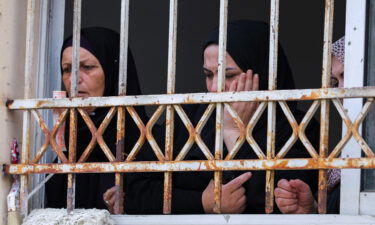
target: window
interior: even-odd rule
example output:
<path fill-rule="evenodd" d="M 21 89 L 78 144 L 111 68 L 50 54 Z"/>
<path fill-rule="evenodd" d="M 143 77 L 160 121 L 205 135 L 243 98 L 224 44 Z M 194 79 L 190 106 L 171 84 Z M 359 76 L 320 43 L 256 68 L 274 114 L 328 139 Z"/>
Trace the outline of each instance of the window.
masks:
<path fill-rule="evenodd" d="M 118 111 L 120 120 L 124 118 L 124 112 L 129 106 L 157 104 L 160 109 L 167 110 L 166 121 L 173 121 L 173 110 L 180 111 L 179 105 L 193 102 L 198 103 L 209 103 L 216 108 L 217 124 L 221 125 L 224 107 L 228 107 L 228 102 L 257 100 L 261 102 L 258 113 L 268 108 L 268 127 L 270 134 L 266 154 L 258 160 L 222 160 L 222 129 L 216 129 L 215 155 L 208 164 L 203 161 L 195 162 L 172 161 L 170 156 L 172 149 L 171 144 L 166 143 L 166 153 L 159 158 L 165 158 L 165 162 L 143 164 L 138 162 L 124 163 L 120 156 L 114 157 L 111 163 L 90 163 L 90 167 L 85 163 L 74 163 L 75 147 L 69 149 L 70 159 L 59 158 L 64 162 L 53 166 L 46 164 L 38 164 L 38 158 L 29 158 L 30 145 L 24 144 L 22 151 L 22 165 L 6 165 L 6 171 L 11 174 L 21 174 L 22 188 L 21 197 L 23 214 L 27 214 L 29 208 L 27 204 L 28 192 L 28 174 L 45 173 L 69 173 L 68 195 L 69 203 L 67 207 L 71 211 L 74 207 L 74 172 L 105 172 L 117 173 L 116 185 L 121 185 L 121 173 L 129 171 L 156 171 L 165 172 L 165 194 L 164 213 L 169 214 L 171 209 L 169 192 L 171 191 L 171 171 L 198 170 L 215 171 L 216 206 L 220 205 L 221 170 L 238 169 L 248 170 L 255 169 L 266 170 L 271 181 L 274 176 L 273 170 L 284 169 L 320 169 L 319 202 L 321 214 L 325 212 L 326 186 L 326 168 L 343 168 L 342 184 L 341 213 L 358 215 L 360 211 L 360 197 L 366 200 L 366 196 L 360 196 L 360 168 L 373 168 L 373 154 L 370 148 L 374 145 L 368 140 L 369 148 L 362 142 L 359 129 L 352 129 L 354 121 L 361 121 L 362 117 L 356 119 L 359 112 L 371 106 L 374 95 L 374 87 L 356 88 L 349 87 L 362 87 L 364 83 L 364 64 L 365 48 L 366 1 L 347 0 L 345 83 L 349 86 L 345 89 L 329 88 L 331 44 L 332 40 L 333 0 L 326 0 L 324 31 L 323 70 L 323 89 L 274 90 L 277 67 L 279 14 L 279 0 L 271 0 L 270 71 L 269 91 L 234 93 L 223 92 L 211 93 L 175 94 L 177 18 L 177 0 L 170 0 L 167 95 L 146 95 L 137 97 L 131 96 L 89 98 L 83 99 L 78 98 L 53 100 L 49 99 L 30 99 L 31 75 L 29 71 L 32 62 L 33 34 L 35 1 L 29 0 L 28 35 L 25 82 L 25 99 L 16 99 L 8 104 L 9 110 L 24 110 L 23 143 L 29 143 L 30 135 L 30 121 L 33 113 L 41 125 L 43 117 L 38 115 L 39 109 L 69 108 L 71 115 L 76 115 L 78 109 L 89 105 L 97 107 L 109 106 Z M 305 119 L 311 118 L 320 105 L 321 113 L 321 137 L 320 150 L 305 146 L 314 158 L 304 159 L 275 159 L 274 144 L 275 108 L 278 103 L 282 105 L 286 101 L 298 101 L 307 99 L 315 101 Z M 342 147 L 338 147 L 333 155 L 328 154 L 328 140 L 329 104 L 330 100 L 334 102 L 342 117 L 350 118 L 352 122 L 344 124 L 343 138 L 347 133 L 344 127 L 348 125 L 354 138 L 350 139 L 343 151 L 344 158 L 336 158 Z M 120 88 L 126 81 L 126 62 L 128 35 L 129 0 L 121 0 L 121 29 Z M 217 85 L 222 88 L 225 66 L 224 54 L 226 47 L 226 29 L 228 17 L 228 0 L 220 0 L 220 57 L 220 78 Z M 74 40 L 79 40 L 81 1 L 74 0 Z M 273 202 L 273 182 L 267 182 L 267 208 L 271 213 Z M 77 93 L 77 64 L 73 64 L 73 76 L 72 93 Z M 51 0 L 49 4 L 62 4 L 58 6 L 46 6 L 45 11 L 62 7 L 63 3 Z M 167 125 L 167 136 L 173 136 L 173 125 Z M 303 131 L 292 138 L 304 140 Z M 119 125 L 119 138 L 123 137 L 124 127 Z M 368 218 L 351 218 L 357 222 L 361 220 L 368 221 Z M 293 123 L 298 129 L 303 130 L 304 125 Z M 36 156 L 42 156 L 46 149 L 42 148 Z M 366 132 L 373 132 L 370 125 L 366 125 Z M 76 132 L 72 127 L 70 135 L 75 138 Z M 74 41 L 75 55 L 78 48 L 77 41 Z M 120 89 L 120 95 L 125 95 L 125 88 Z M 340 98 L 345 98 L 343 108 L 340 102 Z M 55 152 L 61 155 L 61 150 L 54 148 Z M 358 204 L 352 204 L 353 198 L 358 200 Z M 349 216 L 340 218 L 350 222 Z M 365 155 L 361 159 L 361 147 Z M 268 217 L 273 220 L 278 220 L 278 217 Z M 232 218 L 246 218 L 241 215 Z M 73 61 L 78 63 L 76 54 Z M 325 216 L 328 220 L 336 217 Z M 56 79 L 49 83 L 57 84 Z M 52 14 L 59 12 L 52 10 Z M 372 205 L 366 205 L 373 209 Z M 360 147 L 356 142 L 360 142 Z M 263 162 L 262 166 L 258 162 Z"/>

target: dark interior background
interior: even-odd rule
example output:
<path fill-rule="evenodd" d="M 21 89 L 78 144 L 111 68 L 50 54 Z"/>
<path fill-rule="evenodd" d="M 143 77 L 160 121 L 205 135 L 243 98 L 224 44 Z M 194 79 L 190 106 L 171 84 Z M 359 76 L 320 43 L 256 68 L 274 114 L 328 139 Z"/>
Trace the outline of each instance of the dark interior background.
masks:
<path fill-rule="evenodd" d="M 324 0 L 289 0 L 280 2 L 280 41 L 286 53 L 295 76 L 296 87 L 301 89 L 310 88 L 318 88 L 321 84 L 321 76 L 323 41 L 324 15 Z M 129 43 L 135 59 L 143 94 L 161 94 L 166 92 L 167 70 L 168 34 L 169 0 L 132 0 L 130 4 L 130 34 Z M 219 24 L 219 0 L 179 0 L 178 5 L 178 31 L 176 93 L 205 92 L 205 84 L 202 72 L 201 44 L 209 32 Z M 107 27 L 119 31 L 120 29 L 120 0 L 84 0 L 82 4 L 82 27 L 99 26 Z M 242 19 L 251 19 L 269 22 L 270 1 L 260 0 L 238 0 L 229 2 L 229 20 Z M 345 1 L 335 1 L 334 33 L 334 40 L 340 38 L 345 32 Z M 332 116 L 330 122 L 335 129 L 331 129 L 330 148 L 334 147 L 341 135 L 341 123 L 334 108 L 330 108 Z M 72 28 L 73 0 L 66 0 L 65 35 L 71 34 Z M 300 108 L 306 110 L 311 102 L 300 103 Z M 316 113 L 317 119 L 320 113 Z"/>

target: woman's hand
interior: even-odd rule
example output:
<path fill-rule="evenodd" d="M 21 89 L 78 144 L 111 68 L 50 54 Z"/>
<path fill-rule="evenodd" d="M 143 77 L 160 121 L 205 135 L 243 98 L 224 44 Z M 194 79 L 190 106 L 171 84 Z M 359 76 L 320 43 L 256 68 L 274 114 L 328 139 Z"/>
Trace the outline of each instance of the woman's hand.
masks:
<path fill-rule="evenodd" d="M 246 207 L 246 200 L 245 189 L 242 185 L 251 178 L 252 173 L 247 172 L 230 181 L 228 184 L 222 185 L 221 208 L 221 213 L 234 214 L 242 213 Z M 211 214 L 215 212 L 213 211 L 214 207 L 214 182 L 212 179 L 204 191 L 202 195 L 202 202 L 205 213 Z"/>
<path fill-rule="evenodd" d="M 285 214 L 301 214 L 316 213 L 317 202 L 314 199 L 309 186 L 305 183 L 299 179 L 293 180 L 288 181 L 283 179 L 278 182 L 277 186 L 278 186 L 275 190 L 275 197 L 276 203 L 281 212 Z"/>
<path fill-rule="evenodd" d="M 118 209 L 115 208 L 116 192 L 118 188 L 117 186 L 113 186 L 113 187 L 107 190 L 103 195 L 103 200 L 107 206 L 108 207 L 108 211 L 112 214 L 123 214 L 124 209 L 123 207 L 124 193 L 121 189 L 120 192 L 120 208 Z"/>
<path fill-rule="evenodd" d="M 254 91 L 259 90 L 259 75 L 257 74 L 253 75 L 252 69 L 246 72 L 239 75 L 238 79 L 232 82 L 229 88 L 229 92 Z M 223 127 L 224 131 L 224 140 L 227 147 L 230 152 L 235 142 L 239 136 L 239 129 L 237 125 L 232 118 L 227 110 L 224 110 L 224 123 Z M 256 110 L 258 106 L 258 102 L 235 102 L 230 104 L 241 119 L 245 126 L 248 124 L 252 116 Z"/>

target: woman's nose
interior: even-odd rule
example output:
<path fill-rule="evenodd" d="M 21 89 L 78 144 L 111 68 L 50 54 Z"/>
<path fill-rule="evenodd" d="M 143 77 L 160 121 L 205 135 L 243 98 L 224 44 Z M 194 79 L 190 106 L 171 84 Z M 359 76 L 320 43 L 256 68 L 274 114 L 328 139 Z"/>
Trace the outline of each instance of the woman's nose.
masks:
<path fill-rule="evenodd" d="M 217 92 L 217 76 L 213 76 L 215 77 L 211 80 L 211 86 L 209 92 Z"/>
<path fill-rule="evenodd" d="M 79 72 L 78 79 L 78 84 L 81 84 L 83 81 L 82 75 L 83 77 L 82 72 Z"/>

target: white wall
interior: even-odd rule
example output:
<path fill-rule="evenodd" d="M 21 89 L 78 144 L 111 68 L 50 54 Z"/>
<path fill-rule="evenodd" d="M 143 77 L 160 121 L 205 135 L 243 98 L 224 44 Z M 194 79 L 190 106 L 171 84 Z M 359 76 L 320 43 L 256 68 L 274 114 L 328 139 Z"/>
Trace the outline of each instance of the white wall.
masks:
<path fill-rule="evenodd" d="M 0 0 L 0 130 L 0 164 L 9 163 L 10 145 L 12 138 L 16 138 L 21 141 L 22 120 L 20 112 L 12 112 L 8 111 L 5 105 L 7 99 L 23 98 L 23 81 L 24 65 L 25 43 L 26 19 L 26 6 L 27 1 Z M 6 204 L 6 196 L 10 189 L 10 178 L 1 173 L 0 178 L 0 224 L 6 224 L 6 213 L 7 209 Z"/>

